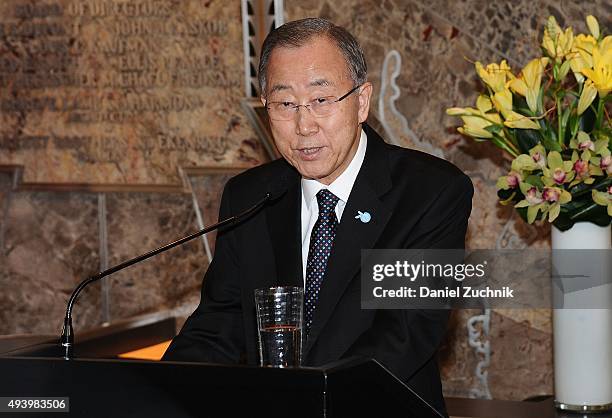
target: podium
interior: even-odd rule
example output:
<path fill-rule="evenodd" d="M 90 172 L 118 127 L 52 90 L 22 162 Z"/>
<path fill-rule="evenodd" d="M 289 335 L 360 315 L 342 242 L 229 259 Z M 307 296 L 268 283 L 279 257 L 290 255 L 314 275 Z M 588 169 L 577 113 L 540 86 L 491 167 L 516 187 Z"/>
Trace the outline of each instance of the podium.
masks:
<path fill-rule="evenodd" d="M 424 418 L 441 416 L 415 393 L 374 360 L 350 359 L 319 368 L 279 369 L 248 366 L 231 366 L 197 363 L 96 359 L 82 359 L 66 360 L 59 358 L 25 357 L 0 357 L 0 397 L 69 397 L 70 414 L 60 413 L 48 414 L 53 416 L 88 417 L 284 417 L 405 417 Z M 40 417 L 46 414 L 19 412 L 16 417 Z"/>

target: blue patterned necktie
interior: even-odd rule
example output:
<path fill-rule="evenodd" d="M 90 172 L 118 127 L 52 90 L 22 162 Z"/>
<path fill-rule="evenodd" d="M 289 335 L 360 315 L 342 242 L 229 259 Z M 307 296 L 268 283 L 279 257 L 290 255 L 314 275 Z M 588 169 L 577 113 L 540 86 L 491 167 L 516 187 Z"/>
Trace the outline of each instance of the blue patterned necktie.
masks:
<path fill-rule="evenodd" d="M 308 335 L 317 303 L 320 289 L 326 269 L 327 263 L 332 247 L 338 224 L 335 212 L 335 207 L 339 198 L 326 189 L 322 189 L 316 194 L 319 210 L 318 218 L 312 230 L 309 247 L 306 271 L 306 283 L 304 309 L 304 322 L 306 335 Z"/>

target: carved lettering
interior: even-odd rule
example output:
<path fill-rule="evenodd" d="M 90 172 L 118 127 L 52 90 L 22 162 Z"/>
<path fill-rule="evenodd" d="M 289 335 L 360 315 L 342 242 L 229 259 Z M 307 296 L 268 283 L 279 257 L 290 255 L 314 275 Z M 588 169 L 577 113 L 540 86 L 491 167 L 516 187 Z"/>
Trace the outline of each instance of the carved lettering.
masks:
<path fill-rule="evenodd" d="M 61 5 L 57 3 L 30 3 L 28 4 L 19 4 L 15 6 L 14 13 L 14 17 L 21 19 L 27 19 L 48 17 L 59 16 L 63 16 L 63 9 Z"/>
<path fill-rule="evenodd" d="M 214 158 L 222 157 L 226 153 L 229 148 L 229 146 L 227 138 L 223 136 L 189 136 L 189 137 L 166 134 L 160 134 L 157 138 L 158 142 L 155 148 L 165 151 L 179 151 L 183 152 L 192 151 L 205 154 L 210 155 Z"/>
<path fill-rule="evenodd" d="M 42 96 L 40 97 L 26 98 L 4 99 L 0 100 L 0 109 L 4 112 L 39 112 L 43 111 L 62 112 L 80 110 L 88 110 L 95 109 L 95 105 L 96 101 L 91 98 L 81 97 Z"/>
<path fill-rule="evenodd" d="M 135 53 L 142 53 L 157 50 L 159 46 L 154 43 L 151 39 L 137 38 L 124 39 L 120 38 L 110 38 L 112 39 L 99 42 L 96 46 L 101 52 L 107 55 L 121 55 Z"/>
<path fill-rule="evenodd" d="M 113 1 L 95 1 L 75 0 L 68 6 L 68 14 L 77 17 L 83 16 L 95 18 L 101 18 L 111 16 L 142 17 L 167 17 L 171 16 L 173 5 L 171 1 L 139 1 L 135 0 Z"/>
<path fill-rule="evenodd" d="M 86 43 L 80 39 L 69 40 L 63 39 L 56 40 L 54 39 L 45 38 L 41 39 L 34 39 L 22 45 L 28 54 L 33 56 L 47 54 L 53 54 L 63 56 L 72 56 L 81 55 L 86 48 Z"/>
<path fill-rule="evenodd" d="M 55 37 L 60 36 L 66 36 L 69 32 L 63 24 L 56 22 L 40 22 L 25 21 L 21 22 L 14 22 L 0 23 L 0 37 L 19 38 Z"/>
<path fill-rule="evenodd" d="M 138 36 L 143 36 L 166 37 L 172 36 L 183 37 L 196 37 L 201 38 L 215 36 L 224 36 L 228 31 L 226 22 L 200 20 L 187 20 L 176 18 L 169 20 L 159 20 L 123 19 L 116 22 L 113 27 L 114 34 L 125 37 Z"/>
<path fill-rule="evenodd" d="M 239 8 L 227 8 L 220 2 L 203 2 L 199 0 L 1 0 L 5 14 L 0 17 L 0 125 L 0 164 L 24 164 L 24 181 L 103 182 L 107 179 L 138 184 L 180 184 L 178 166 L 209 164 L 210 160 L 225 161 L 230 150 L 237 150 L 244 135 L 244 126 L 228 129 L 232 116 L 238 111 L 242 79 L 240 52 L 242 45 L 239 31 L 229 25 L 240 25 Z"/>
<path fill-rule="evenodd" d="M 49 136 L 0 136 L 0 149 L 10 151 L 10 152 L 32 150 L 37 150 L 46 148 L 49 140 Z"/>

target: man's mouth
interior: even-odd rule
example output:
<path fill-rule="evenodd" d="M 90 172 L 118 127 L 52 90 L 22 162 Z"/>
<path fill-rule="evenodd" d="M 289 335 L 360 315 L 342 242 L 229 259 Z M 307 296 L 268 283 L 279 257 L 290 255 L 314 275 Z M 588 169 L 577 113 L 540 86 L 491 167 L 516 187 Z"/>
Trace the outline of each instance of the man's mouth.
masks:
<path fill-rule="evenodd" d="M 303 148 L 299 148 L 298 151 L 302 158 L 307 159 L 311 159 L 315 157 L 323 147 L 305 147 Z"/>
<path fill-rule="evenodd" d="M 300 149 L 300 151 L 308 155 L 316 153 L 316 152 L 322 148 L 323 147 L 307 147 L 309 148 L 304 148 Z"/>

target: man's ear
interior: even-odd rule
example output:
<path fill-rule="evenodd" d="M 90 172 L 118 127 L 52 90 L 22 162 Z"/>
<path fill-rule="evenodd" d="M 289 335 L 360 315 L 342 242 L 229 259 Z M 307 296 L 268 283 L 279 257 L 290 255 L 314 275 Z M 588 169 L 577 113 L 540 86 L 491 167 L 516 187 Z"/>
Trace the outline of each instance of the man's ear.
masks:
<path fill-rule="evenodd" d="M 260 97 L 260 99 L 261 101 L 264 106 L 265 106 L 266 102 L 265 98 L 262 94 Z"/>
<path fill-rule="evenodd" d="M 368 116 L 370 107 L 370 101 L 372 94 L 373 88 L 371 82 L 365 82 L 361 88 L 360 87 L 360 92 L 358 96 L 359 102 L 359 106 L 358 115 L 359 123 L 365 122 Z"/>

